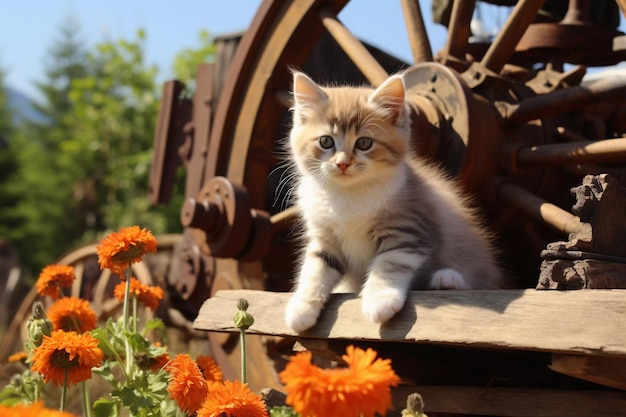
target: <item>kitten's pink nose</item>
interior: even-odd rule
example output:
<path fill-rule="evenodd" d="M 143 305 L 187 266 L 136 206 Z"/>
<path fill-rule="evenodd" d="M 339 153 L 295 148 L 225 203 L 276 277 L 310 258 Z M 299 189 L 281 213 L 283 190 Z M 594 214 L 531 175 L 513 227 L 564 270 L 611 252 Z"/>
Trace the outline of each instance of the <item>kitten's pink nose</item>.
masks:
<path fill-rule="evenodd" d="M 343 172 L 347 171 L 345 170 L 352 164 L 345 162 L 341 162 L 336 164 L 341 170 Z"/>

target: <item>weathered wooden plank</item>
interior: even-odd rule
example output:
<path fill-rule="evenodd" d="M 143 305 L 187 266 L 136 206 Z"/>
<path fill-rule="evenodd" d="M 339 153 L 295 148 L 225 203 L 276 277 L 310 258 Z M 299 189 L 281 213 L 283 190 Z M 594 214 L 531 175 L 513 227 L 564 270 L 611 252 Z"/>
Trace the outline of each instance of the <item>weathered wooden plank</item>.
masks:
<path fill-rule="evenodd" d="M 333 294 L 317 325 L 312 329 L 299 335 L 304 338 L 324 338 L 448 344 L 477 347 L 521 349 L 580 354 L 626 356 L 626 290 L 539 291 L 535 290 L 464 291 L 413 291 L 403 310 L 391 321 L 381 326 L 370 323 L 361 314 L 361 301 L 355 294 Z M 232 321 L 238 298 L 249 300 L 249 310 L 256 320 L 248 332 L 271 335 L 298 336 L 284 323 L 284 309 L 291 294 L 244 290 L 219 291 L 204 303 L 194 324 L 195 329 L 215 331 L 236 331 Z"/>
<path fill-rule="evenodd" d="M 626 358 L 588 356 L 553 354 L 550 369 L 567 375 L 619 389 L 626 391 Z"/>
<path fill-rule="evenodd" d="M 397 389 L 394 393 L 394 398 L 398 398 L 397 404 L 410 393 L 418 391 L 424 400 L 426 413 L 445 413 L 467 415 L 477 415 L 507 417 L 586 417 L 591 416 L 614 417 L 623 417 L 626 404 L 626 393 L 621 392 L 540 389 L 493 387 L 428 386 L 404 387 Z"/>

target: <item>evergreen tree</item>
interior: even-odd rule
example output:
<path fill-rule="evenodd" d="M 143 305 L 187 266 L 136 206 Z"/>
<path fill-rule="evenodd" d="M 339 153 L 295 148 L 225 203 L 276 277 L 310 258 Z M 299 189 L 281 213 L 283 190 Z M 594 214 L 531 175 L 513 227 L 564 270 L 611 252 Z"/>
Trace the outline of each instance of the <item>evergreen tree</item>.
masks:
<path fill-rule="evenodd" d="M 79 36 L 79 25 L 72 18 L 67 18 L 60 26 L 59 37 L 53 41 L 46 58 L 45 79 L 36 84 L 42 96 L 41 101 L 34 103 L 35 108 L 43 115 L 43 121 L 32 121 L 26 124 L 20 146 L 21 175 L 20 180 L 23 196 L 18 209 L 26 221 L 15 235 L 16 245 L 24 263 L 36 275 L 41 268 L 76 244 L 83 231 L 77 225 L 76 206 L 74 202 L 76 170 L 74 161 L 70 160 L 65 153 L 64 142 L 74 134 L 71 120 L 67 116 L 73 107 L 68 95 L 74 80 L 84 77 L 87 71 L 86 50 Z"/>
<path fill-rule="evenodd" d="M 10 244 L 14 237 L 15 231 L 23 226 L 24 220 L 18 209 L 18 203 L 21 196 L 20 192 L 19 181 L 18 143 L 15 139 L 16 130 L 13 124 L 13 116 L 8 101 L 8 93 L 4 84 L 4 72 L 0 70 L 0 239 L 4 239 L 8 240 Z"/>

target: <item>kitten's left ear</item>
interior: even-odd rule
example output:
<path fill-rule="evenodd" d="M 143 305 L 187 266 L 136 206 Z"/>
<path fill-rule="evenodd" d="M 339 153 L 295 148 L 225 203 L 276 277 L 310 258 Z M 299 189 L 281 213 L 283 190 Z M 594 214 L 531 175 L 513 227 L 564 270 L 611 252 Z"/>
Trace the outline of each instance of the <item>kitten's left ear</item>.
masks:
<path fill-rule="evenodd" d="M 399 120 L 405 110 L 405 90 L 402 77 L 401 75 L 395 75 L 390 77 L 372 93 L 369 99 L 370 102 L 387 111 L 390 118 L 394 123 Z"/>
<path fill-rule="evenodd" d="M 326 94 L 313 80 L 303 73 L 299 72 L 295 72 L 293 76 L 293 90 L 295 106 L 298 107 L 316 107 L 327 103 L 328 97 Z"/>

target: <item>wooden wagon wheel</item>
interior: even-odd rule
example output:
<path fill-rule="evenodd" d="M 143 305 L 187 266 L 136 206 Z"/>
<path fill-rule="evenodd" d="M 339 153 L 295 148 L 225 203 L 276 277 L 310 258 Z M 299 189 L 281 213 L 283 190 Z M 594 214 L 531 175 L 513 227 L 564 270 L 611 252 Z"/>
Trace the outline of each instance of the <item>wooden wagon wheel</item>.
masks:
<path fill-rule="evenodd" d="M 118 278 L 113 279 L 110 270 L 106 269 L 101 271 L 97 261 L 97 243 L 88 243 L 73 249 L 53 263 L 57 264 L 74 266 L 76 278 L 68 295 L 89 300 L 95 312 L 99 322 L 104 322 L 107 318 L 120 314 L 122 305 L 113 295 L 113 287 L 120 282 Z M 26 296 L 12 320 L 0 347 L 0 359 L 5 360 L 14 348 L 27 337 L 25 333 L 25 323 L 30 316 L 33 302 L 41 298 L 34 286 Z M 155 284 L 153 269 L 145 259 L 140 262 L 132 265 L 132 275 L 145 285 L 164 285 L 163 281 Z M 175 244 L 181 239 L 180 235 L 173 234 L 156 236 L 159 255 L 146 255 L 146 257 L 162 255 L 167 252 L 171 253 Z M 142 308 L 139 312 L 142 321 L 153 317 L 154 313 L 149 308 Z M 44 301 L 49 303 L 49 299 Z"/>
<path fill-rule="evenodd" d="M 503 237 L 503 251 L 522 273 L 523 278 L 537 279 L 538 255 L 545 244 L 577 229 L 581 222 L 567 210 L 570 206 L 569 187 L 580 182 L 583 173 L 604 171 L 623 173 L 624 165 L 609 165 L 626 159 L 626 140 L 618 116 L 623 110 L 615 103 L 626 91 L 626 79 L 618 77 L 582 86 L 583 67 L 564 72 L 563 63 L 588 64 L 617 63 L 625 57 L 624 51 L 614 50 L 613 39 L 621 39 L 618 32 L 588 23 L 589 1 L 570 1 L 570 15 L 560 23 L 532 24 L 543 0 L 520 0 L 496 39 L 491 44 L 471 44 L 468 40 L 475 1 L 455 1 L 452 9 L 447 44 L 434 58 L 417 1 L 401 0 L 414 61 L 406 76 L 408 97 L 413 110 L 413 134 L 417 151 L 443 164 L 480 203 L 492 227 Z M 308 0 L 294 1 L 264 0 L 237 50 L 213 112 L 205 91 L 194 96 L 193 111 L 182 117 L 184 128 L 165 136 L 172 140 L 188 135 L 182 150 L 194 148 L 188 161 L 187 200 L 180 216 L 188 237 L 189 253 L 194 246 L 202 253 L 188 259 L 193 271 L 191 279 L 183 278 L 186 297 L 193 298 L 193 287 L 204 281 L 213 293 L 218 289 L 235 288 L 282 290 L 289 287 L 293 249 L 280 234 L 293 209 L 281 212 L 271 205 L 277 184 L 267 178 L 280 161 L 276 158 L 279 140 L 285 135 L 292 67 L 306 69 L 319 36 L 327 32 L 369 83 L 378 85 L 396 68 L 385 68 L 337 17 L 348 0 Z M 271 386 L 275 383 L 274 360 L 263 340 L 256 339 L 250 349 L 254 366 L 250 380 L 252 388 Z M 238 352 L 230 337 L 211 335 L 214 352 L 227 374 L 237 368 Z M 223 233 L 240 239 L 224 250 Z M 169 110 L 174 108 L 176 94 L 170 94 Z M 199 275 L 199 263 L 209 267 Z M 208 76 L 200 69 L 197 81 Z M 189 176 L 191 166 L 201 170 Z M 593 33 L 593 41 L 580 35 Z M 584 41 L 572 45 L 573 36 Z M 266 250 L 250 255 L 259 246 Z"/>

